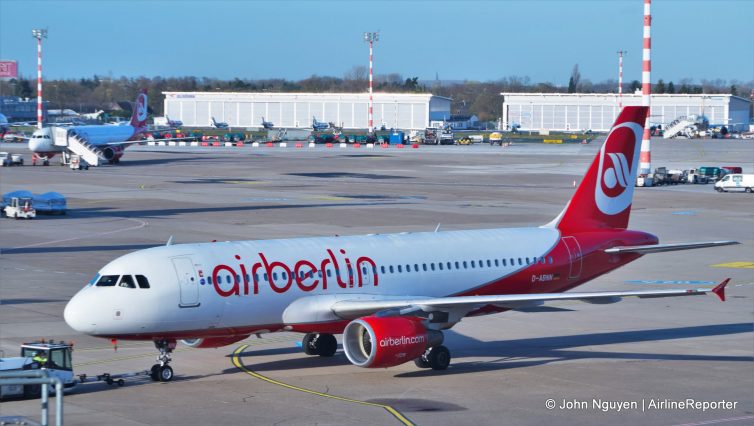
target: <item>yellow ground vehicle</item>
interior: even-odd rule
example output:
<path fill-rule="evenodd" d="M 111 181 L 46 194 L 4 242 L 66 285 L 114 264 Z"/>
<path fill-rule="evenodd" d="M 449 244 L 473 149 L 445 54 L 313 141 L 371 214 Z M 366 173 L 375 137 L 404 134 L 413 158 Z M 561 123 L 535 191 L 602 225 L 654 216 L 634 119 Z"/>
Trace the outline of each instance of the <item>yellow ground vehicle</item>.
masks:
<path fill-rule="evenodd" d="M 468 145 L 472 144 L 472 140 L 468 137 L 464 137 L 462 138 L 457 140 L 456 143 L 456 144 L 461 145 Z"/>

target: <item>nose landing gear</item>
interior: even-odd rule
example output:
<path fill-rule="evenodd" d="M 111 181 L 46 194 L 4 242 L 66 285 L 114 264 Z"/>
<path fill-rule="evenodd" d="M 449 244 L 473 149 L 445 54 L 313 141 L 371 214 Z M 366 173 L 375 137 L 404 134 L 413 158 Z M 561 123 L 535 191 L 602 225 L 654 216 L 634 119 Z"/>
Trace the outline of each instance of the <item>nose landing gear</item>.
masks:
<path fill-rule="evenodd" d="M 156 358 L 159 362 L 151 367 L 150 377 L 155 381 L 170 382 L 174 376 L 173 368 L 168 365 L 172 359 L 170 355 L 176 346 L 176 340 L 168 339 L 154 340 L 154 346 L 160 351 L 160 355 Z"/>

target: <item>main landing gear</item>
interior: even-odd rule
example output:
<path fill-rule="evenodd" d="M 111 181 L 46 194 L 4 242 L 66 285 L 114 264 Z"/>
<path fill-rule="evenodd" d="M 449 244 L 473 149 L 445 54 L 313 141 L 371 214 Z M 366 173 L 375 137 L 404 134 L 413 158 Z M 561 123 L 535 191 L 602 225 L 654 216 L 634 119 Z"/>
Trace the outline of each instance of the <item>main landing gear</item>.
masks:
<path fill-rule="evenodd" d="M 169 382 L 173 379 L 174 375 L 173 369 L 168 365 L 171 360 L 171 355 L 170 355 L 176 346 L 176 340 L 161 339 L 154 341 L 155 347 L 160 351 L 160 355 L 156 359 L 160 362 L 152 366 L 150 376 L 153 381 Z"/>
<path fill-rule="evenodd" d="M 334 355 L 337 349 L 337 341 L 334 335 L 325 333 L 307 333 L 302 340 L 302 344 L 305 354 L 310 355 L 318 355 L 322 357 L 330 357 Z"/>
<path fill-rule="evenodd" d="M 419 357 L 414 360 L 415 365 L 420 368 L 431 368 L 434 370 L 444 370 L 448 368 L 451 358 L 450 352 L 447 347 L 440 345 L 438 346 L 430 347 Z"/>

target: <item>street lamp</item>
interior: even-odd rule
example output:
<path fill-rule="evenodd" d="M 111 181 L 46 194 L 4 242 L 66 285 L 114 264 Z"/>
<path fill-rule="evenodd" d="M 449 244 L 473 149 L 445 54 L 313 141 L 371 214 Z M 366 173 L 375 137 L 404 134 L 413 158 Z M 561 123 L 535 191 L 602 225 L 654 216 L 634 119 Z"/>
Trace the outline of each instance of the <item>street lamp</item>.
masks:
<path fill-rule="evenodd" d="M 42 98 L 42 39 L 47 37 L 48 29 L 33 29 L 32 32 L 33 37 L 37 39 L 37 51 L 38 55 L 37 80 L 37 125 L 38 129 L 42 129 L 43 121 Z"/>
<path fill-rule="evenodd" d="M 373 54 L 373 44 L 379 40 L 379 32 L 364 32 L 364 41 L 369 43 L 369 100 L 368 115 L 369 133 L 371 134 L 374 128 L 373 123 Z"/>

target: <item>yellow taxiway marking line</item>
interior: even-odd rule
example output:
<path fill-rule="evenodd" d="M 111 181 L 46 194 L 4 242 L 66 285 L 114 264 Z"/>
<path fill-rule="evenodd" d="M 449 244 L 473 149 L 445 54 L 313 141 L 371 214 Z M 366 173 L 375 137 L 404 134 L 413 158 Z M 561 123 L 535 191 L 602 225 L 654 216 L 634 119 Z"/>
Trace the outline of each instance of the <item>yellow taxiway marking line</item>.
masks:
<path fill-rule="evenodd" d="M 754 269 L 754 262 L 739 261 L 737 262 L 731 262 L 711 265 L 712 267 L 731 268 L 735 268 Z"/>
<path fill-rule="evenodd" d="M 394 408 L 388 405 L 363 401 L 320 392 L 292 385 L 275 380 L 248 369 L 241 361 L 239 355 L 250 345 L 240 345 L 234 352 L 232 356 L 233 363 L 237 368 L 251 376 L 269 383 L 293 390 L 345 402 L 382 408 L 387 411 L 400 422 L 405 425 L 410 426 L 415 425 L 411 421 Z"/>

